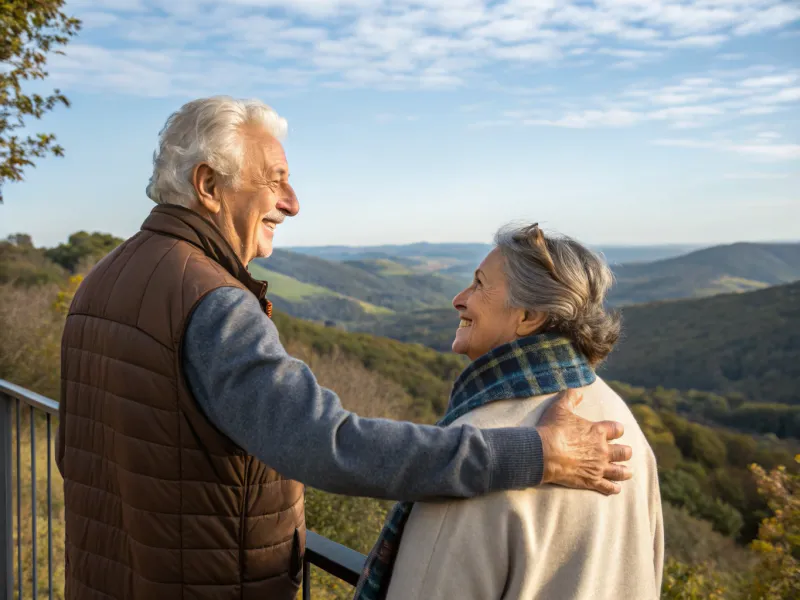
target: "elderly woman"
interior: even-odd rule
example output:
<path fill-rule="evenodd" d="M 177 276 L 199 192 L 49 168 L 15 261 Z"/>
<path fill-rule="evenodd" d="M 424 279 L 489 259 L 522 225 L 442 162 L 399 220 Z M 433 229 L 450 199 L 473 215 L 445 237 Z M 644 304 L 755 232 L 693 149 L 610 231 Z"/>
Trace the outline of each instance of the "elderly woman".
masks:
<path fill-rule="evenodd" d="M 473 283 L 452 302 L 461 318 L 452 349 L 473 361 L 455 382 L 443 426 L 519 427 L 536 425 L 556 393 L 567 388 L 578 388 L 584 397 L 576 412 L 589 420 L 614 419 L 625 426 L 624 442 L 633 448 L 633 479 L 622 484 L 622 493 L 611 497 L 549 485 L 523 491 L 499 492 L 471 500 L 397 504 L 369 558 L 355 598 L 486 600 L 490 599 L 651 599 L 659 597 L 663 558 L 662 515 L 655 458 L 640 428 L 622 399 L 596 375 L 595 369 L 612 349 L 620 333 L 619 317 L 605 310 L 603 301 L 612 281 L 610 270 L 598 256 L 569 238 L 546 236 L 537 225 L 519 228 L 507 227 L 496 235 L 496 246 L 476 269 Z"/>

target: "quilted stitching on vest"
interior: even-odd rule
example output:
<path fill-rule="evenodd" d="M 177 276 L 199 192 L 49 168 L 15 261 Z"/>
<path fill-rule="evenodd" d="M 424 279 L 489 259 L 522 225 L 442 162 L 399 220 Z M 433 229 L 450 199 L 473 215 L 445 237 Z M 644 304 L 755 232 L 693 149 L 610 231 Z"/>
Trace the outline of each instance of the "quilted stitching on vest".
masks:
<path fill-rule="evenodd" d="M 222 286 L 245 287 L 193 244 L 145 230 L 127 241 L 93 269 L 78 291 L 68 317 L 62 343 L 62 417 L 59 428 L 65 491 L 67 573 L 65 594 L 68 599 L 162 600 L 179 598 L 203 600 L 294 598 L 299 584 L 298 558 L 303 554 L 305 536 L 303 486 L 280 475 L 239 448 L 211 424 L 196 404 L 182 377 L 179 352 L 186 323 L 197 303 L 208 293 Z"/>

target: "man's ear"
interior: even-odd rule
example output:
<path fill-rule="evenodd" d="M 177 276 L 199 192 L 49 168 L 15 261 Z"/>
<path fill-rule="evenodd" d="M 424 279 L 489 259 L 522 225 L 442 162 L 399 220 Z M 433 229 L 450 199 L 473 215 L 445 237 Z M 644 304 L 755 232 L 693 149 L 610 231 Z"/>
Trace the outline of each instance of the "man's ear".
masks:
<path fill-rule="evenodd" d="M 191 181 L 198 201 L 210 214 L 217 214 L 221 208 L 221 202 L 219 196 L 219 183 L 217 174 L 207 163 L 200 163 L 193 169 Z"/>
<path fill-rule="evenodd" d="M 546 313 L 529 311 L 525 310 L 522 314 L 517 326 L 516 333 L 517 337 L 525 337 L 533 334 L 543 326 L 547 319 Z"/>

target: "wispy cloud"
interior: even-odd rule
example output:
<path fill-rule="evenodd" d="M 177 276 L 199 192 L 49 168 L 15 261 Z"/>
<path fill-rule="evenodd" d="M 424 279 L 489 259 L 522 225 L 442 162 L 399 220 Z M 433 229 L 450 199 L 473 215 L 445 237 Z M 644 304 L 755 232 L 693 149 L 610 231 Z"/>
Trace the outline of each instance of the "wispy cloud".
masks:
<path fill-rule="evenodd" d="M 795 160 L 800 158 L 800 144 L 774 144 L 763 142 L 744 143 L 740 142 L 694 139 L 682 139 L 658 139 L 653 141 L 654 145 L 701 149 L 708 149 L 732 152 L 753 157 L 772 160 Z"/>
<path fill-rule="evenodd" d="M 494 120 L 487 120 L 477 121 L 470 124 L 467 126 L 471 129 L 484 129 L 500 127 L 505 127 L 510 126 L 515 124 L 513 120 L 509 119 L 496 119 Z"/>
<path fill-rule="evenodd" d="M 744 53 L 722 53 L 716 56 L 721 60 L 730 61 L 740 61 L 746 59 L 747 55 Z"/>
<path fill-rule="evenodd" d="M 743 87 L 760 88 L 769 88 L 786 86 L 791 84 L 799 78 L 795 73 L 782 75 L 749 78 L 741 81 L 739 85 Z"/>
<path fill-rule="evenodd" d="M 608 110 L 587 110 L 568 114 L 556 119 L 523 119 L 521 124 L 535 126 L 549 126 L 571 128 L 610 127 L 622 127 L 636 124 L 644 118 L 640 113 L 617 109 Z"/>
<path fill-rule="evenodd" d="M 750 172 L 743 172 L 741 173 L 729 173 L 724 175 L 724 179 L 733 180 L 780 180 L 790 177 L 790 173 Z"/>
<path fill-rule="evenodd" d="M 729 39 L 785 30 L 800 19 L 800 9 L 795 0 L 697 0 L 679 3 L 672 0 L 541 0 L 307 0 L 70 0 L 68 7 L 86 20 L 87 26 L 79 43 L 68 48 L 66 59 L 53 61 L 52 71 L 63 83 L 144 95 L 190 95 L 212 86 L 206 65 L 225 70 L 223 82 L 243 94 L 253 89 L 290 88 L 298 83 L 271 75 L 277 71 L 301 73 L 300 84 L 311 86 L 410 89 L 443 89 L 485 83 L 487 72 L 495 68 L 539 65 L 581 67 L 594 60 L 601 68 L 636 69 L 680 53 L 724 46 Z M 141 65 L 130 57 L 134 51 L 167 55 L 171 63 Z"/>
<path fill-rule="evenodd" d="M 659 122 L 675 129 L 684 129 L 713 126 L 718 123 L 778 113 L 783 110 L 796 110 L 800 100 L 800 87 L 794 85 L 800 76 L 800 72 L 792 70 L 780 72 L 768 65 L 760 65 L 756 68 L 714 72 L 703 75 L 678 77 L 673 81 L 658 83 L 634 83 L 613 94 L 579 99 L 569 107 L 562 97 L 558 105 L 540 106 L 535 116 L 520 111 L 506 110 L 505 115 L 517 119 L 523 125 L 573 128 L 628 127 L 649 122 Z"/>
<path fill-rule="evenodd" d="M 402 122 L 411 122 L 419 120 L 419 117 L 416 115 L 400 115 L 393 113 L 380 113 L 375 116 L 375 121 L 381 123 L 385 123 L 401 121 Z"/>

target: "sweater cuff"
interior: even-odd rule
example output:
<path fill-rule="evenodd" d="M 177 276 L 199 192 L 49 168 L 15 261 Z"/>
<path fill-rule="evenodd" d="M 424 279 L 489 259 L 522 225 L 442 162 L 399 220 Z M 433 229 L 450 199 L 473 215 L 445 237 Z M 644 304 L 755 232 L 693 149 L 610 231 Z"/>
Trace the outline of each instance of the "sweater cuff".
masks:
<path fill-rule="evenodd" d="M 483 433 L 491 454 L 491 468 L 490 491 L 499 491 L 511 489 L 525 489 L 540 485 L 543 477 L 544 465 L 543 445 L 537 430 L 528 427 L 522 428 L 508 428 L 484 429 Z"/>

